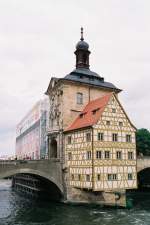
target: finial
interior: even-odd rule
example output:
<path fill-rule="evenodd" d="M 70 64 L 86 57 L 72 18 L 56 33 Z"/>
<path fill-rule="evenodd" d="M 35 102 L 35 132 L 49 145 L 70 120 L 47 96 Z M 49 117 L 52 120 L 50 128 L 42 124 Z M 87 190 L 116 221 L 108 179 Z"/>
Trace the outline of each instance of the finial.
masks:
<path fill-rule="evenodd" d="M 83 35 L 83 27 L 81 27 L 81 39 L 79 40 L 83 41 L 84 40 Z"/>

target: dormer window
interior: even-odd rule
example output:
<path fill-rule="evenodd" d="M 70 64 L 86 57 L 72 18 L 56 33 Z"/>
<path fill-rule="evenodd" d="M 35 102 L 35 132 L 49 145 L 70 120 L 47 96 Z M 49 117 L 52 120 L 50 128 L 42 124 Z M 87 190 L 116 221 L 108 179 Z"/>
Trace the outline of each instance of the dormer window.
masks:
<path fill-rule="evenodd" d="M 83 118 L 84 114 L 82 114 L 84 113 L 80 114 L 80 118 Z"/>
<path fill-rule="evenodd" d="M 98 109 L 94 109 L 92 112 L 94 116 L 97 112 L 97 110 L 98 112 L 100 108 L 96 108 Z"/>
<path fill-rule="evenodd" d="M 77 104 L 83 104 L 83 93 L 78 92 L 77 95 Z"/>
<path fill-rule="evenodd" d="M 94 76 L 90 76 L 89 79 L 91 81 L 93 81 L 94 80 Z"/>
<path fill-rule="evenodd" d="M 81 119 L 82 118 L 86 115 L 86 114 L 87 113 L 82 113 L 79 115 Z"/>

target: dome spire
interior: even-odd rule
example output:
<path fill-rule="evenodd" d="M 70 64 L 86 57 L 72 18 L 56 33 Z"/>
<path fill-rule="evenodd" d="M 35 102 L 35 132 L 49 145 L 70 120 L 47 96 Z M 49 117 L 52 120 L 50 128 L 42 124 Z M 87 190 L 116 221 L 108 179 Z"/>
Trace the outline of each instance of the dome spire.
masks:
<path fill-rule="evenodd" d="M 83 41 L 84 40 L 83 35 L 83 27 L 81 27 L 81 39 L 79 40 Z"/>
<path fill-rule="evenodd" d="M 84 41 L 83 32 L 83 27 L 81 27 L 81 37 L 79 42 L 77 43 L 76 47 L 76 51 L 74 52 L 76 56 L 76 68 L 80 68 L 89 69 L 89 57 L 90 53 L 89 49 L 89 45 L 88 43 Z"/>

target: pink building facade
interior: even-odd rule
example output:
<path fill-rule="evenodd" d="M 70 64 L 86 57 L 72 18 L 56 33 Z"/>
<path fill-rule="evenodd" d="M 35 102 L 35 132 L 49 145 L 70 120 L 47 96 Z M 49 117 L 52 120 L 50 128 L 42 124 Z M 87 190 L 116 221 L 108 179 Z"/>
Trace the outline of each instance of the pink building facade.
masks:
<path fill-rule="evenodd" d="M 16 155 L 17 159 L 33 159 L 37 160 L 42 158 L 46 158 L 47 154 L 46 132 L 48 113 L 48 99 L 44 99 L 37 102 L 34 106 L 29 112 L 21 121 L 17 126 L 16 131 Z"/>

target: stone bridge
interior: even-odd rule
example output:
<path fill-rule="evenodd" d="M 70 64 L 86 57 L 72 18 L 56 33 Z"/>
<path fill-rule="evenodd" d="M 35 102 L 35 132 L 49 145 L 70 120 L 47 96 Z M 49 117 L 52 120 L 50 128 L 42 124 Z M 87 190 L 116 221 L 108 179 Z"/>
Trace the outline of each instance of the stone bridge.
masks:
<path fill-rule="evenodd" d="M 22 173 L 37 175 L 46 179 L 50 181 L 56 185 L 60 190 L 63 194 L 63 189 L 62 170 L 60 160 L 54 159 L 52 160 L 35 160 L 21 161 L 17 160 L 7 161 L 0 161 L 0 179 Z M 150 168 L 150 157 L 144 157 L 138 157 L 137 162 L 137 172 L 139 172 L 143 170 L 143 169 Z"/>
<path fill-rule="evenodd" d="M 50 159 L 48 160 L 33 160 L 21 161 L 17 160 L 11 161 L 0 161 L 0 179 L 16 175 L 17 174 L 30 174 L 36 176 L 37 176 L 37 178 L 42 180 L 43 178 L 47 180 L 51 183 L 51 187 L 53 186 L 55 190 L 57 189 L 63 198 L 66 199 L 66 188 L 64 184 L 63 177 L 62 165 L 59 159 Z M 146 170 L 144 169 L 150 169 L 150 157 L 139 157 L 137 160 L 137 171 L 140 176 L 139 184 L 143 185 L 142 181 L 144 184 L 148 181 L 149 183 L 150 175 L 150 170 Z M 90 198 L 88 197 L 90 196 L 85 196 L 88 194 L 83 192 L 81 189 L 79 194 L 79 190 L 73 190 L 71 193 L 73 197 L 67 199 L 72 200 L 76 199 L 77 195 L 78 193 L 79 195 L 82 201 L 81 194 L 83 198 L 84 199 Z M 105 202 L 106 206 L 107 204 L 110 200 L 109 198 L 107 199 L 108 196 L 103 195 L 104 200 L 103 205 Z M 125 204 L 123 199 L 123 203 L 117 203 L 121 205 L 125 205 Z M 95 199 L 93 196 L 91 192 L 90 197 Z M 145 172 L 146 171 L 146 173 L 143 178 L 143 171 Z M 144 178 L 146 177 L 146 182 L 145 180 L 143 181 Z M 75 195 L 76 197 L 74 197 L 74 193 Z"/>
<path fill-rule="evenodd" d="M 11 176 L 16 175 L 14 174 L 24 173 L 37 175 L 46 179 L 47 179 L 52 182 L 63 192 L 63 191 L 62 170 L 60 160 L 54 159 L 52 160 L 35 160 L 21 161 L 17 160 L 7 161 L 0 161 L 0 179 Z M 150 168 L 150 157 L 144 157 L 138 157 L 137 162 L 137 172 L 139 172 L 144 169 L 149 168 Z"/>
<path fill-rule="evenodd" d="M 150 168 L 150 157 L 146 156 L 142 156 L 144 157 L 138 157 L 137 162 L 137 172 L 139 172 L 145 169 Z"/>
<path fill-rule="evenodd" d="M 35 160 L 21 161 L 17 160 L 11 161 L 0 161 L 0 179 L 12 176 L 20 173 L 27 174 L 38 175 L 36 176 L 44 178 L 55 184 L 62 194 L 64 193 L 62 175 L 62 170 L 60 161 L 56 159 L 52 160 Z"/>

